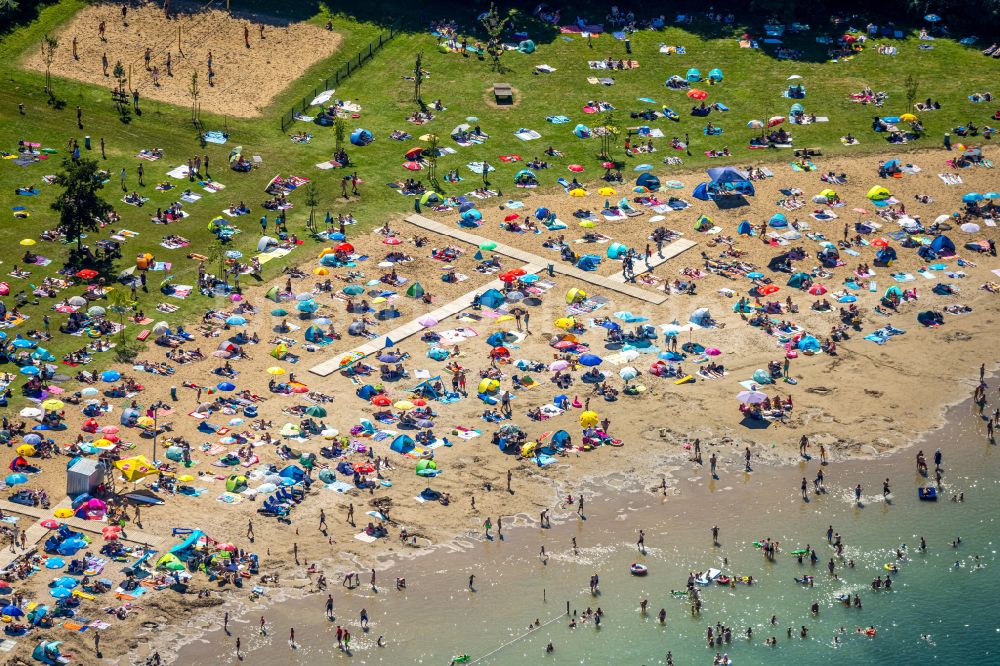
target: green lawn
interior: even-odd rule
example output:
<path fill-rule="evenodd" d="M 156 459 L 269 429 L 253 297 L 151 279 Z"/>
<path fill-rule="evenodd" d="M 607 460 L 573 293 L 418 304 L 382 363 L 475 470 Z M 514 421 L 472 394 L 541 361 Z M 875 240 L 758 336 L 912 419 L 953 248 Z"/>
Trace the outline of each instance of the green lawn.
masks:
<path fill-rule="evenodd" d="M 589 47 L 579 36 L 567 38 L 527 21 L 527 29 L 539 45 L 535 54 L 508 53 L 503 60 L 509 71 L 495 74 L 485 60 L 438 52 L 435 38 L 426 32 L 403 32 L 337 90 L 336 97 L 353 99 L 363 106 L 361 118 L 350 123 L 374 131 L 375 143 L 349 152 L 364 182 L 361 201 L 338 201 L 340 171 L 319 171 L 312 165 L 329 158 L 334 144 L 333 129 L 297 122 L 287 131 L 308 130 L 316 136 L 309 146 L 292 144 L 277 122 L 292 104 L 322 88 L 322 81 L 388 27 L 387 12 L 372 11 L 372 19 L 333 15 L 334 25 L 345 37 L 341 52 L 291 84 L 262 118 L 250 120 L 203 116 L 205 129 L 228 129 L 229 144 L 201 146 L 186 109 L 145 101 L 143 114 L 124 125 L 118 118 L 106 89 L 59 80 L 54 85 L 66 108 L 55 110 L 46 105 L 42 76 L 15 67 L 20 54 L 37 47 L 41 37 L 83 6 L 82 0 L 65 0 L 42 9 L 36 21 L 4 36 L 0 44 L 0 148 L 14 153 L 18 139 L 29 139 L 61 150 L 49 163 L 22 168 L 4 160 L 0 166 L 0 203 L 10 216 L 0 230 L 4 274 L 22 258 L 18 242 L 55 226 L 56 216 L 49 208 L 57 189 L 41 183 L 42 175 L 56 172 L 68 138 L 105 138 L 108 156 L 101 164 L 113 174 L 105 192 L 123 218 L 121 226 L 141 233 L 127 242 L 119 269 L 128 267 L 137 253 L 148 250 L 173 265 L 170 271 L 179 283 L 194 284 L 198 264 L 183 257 L 189 250 L 205 254 L 212 238 L 205 225 L 231 202 L 243 200 L 255 211 L 236 222 L 244 231 L 231 245 L 249 257 L 257 244 L 263 187 L 272 176 L 294 174 L 312 178 L 320 185 L 320 213 L 350 211 L 366 226 L 381 224 L 387 217 L 412 209 L 413 201 L 384 186 L 386 182 L 413 175 L 402 168 L 403 153 L 430 131 L 459 152 L 439 159 L 439 172 L 457 167 L 466 181 L 443 185 L 445 194 L 462 194 L 477 186 L 481 178 L 463 167 L 468 162 L 485 159 L 498 168 L 490 180 L 511 196 L 513 174 L 524 165 L 502 165 L 497 156 L 516 152 L 529 161 L 551 144 L 566 154 L 538 175 L 543 185 L 552 185 L 571 162 L 585 165 L 584 179 L 595 180 L 601 173 L 596 157 L 598 140 L 580 140 L 571 135 L 575 123 L 601 124 L 601 118 L 581 112 L 587 99 L 612 102 L 620 127 L 647 123 L 628 119 L 628 112 L 666 104 L 682 114 L 679 124 L 661 120 L 651 123 L 669 136 L 691 134 L 692 157 L 670 150 L 666 140 L 655 141 L 660 151 L 633 161 L 654 163 L 657 173 L 728 163 L 792 159 L 788 152 L 747 150 L 748 119 L 787 114 L 792 101 L 780 96 L 791 74 L 801 75 L 808 91 L 806 110 L 831 119 L 829 123 L 793 128 L 797 146 L 821 146 L 826 153 L 893 151 L 868 127 L 875 110 L 848 102 L 848 94 L 867 85 L 890 95 L 881 115 L 907 113 L 904 81 L 909 73 L 919 80 L 918 100 L 932 96 L 944 109 L 921 116 L 928 133 L 907 148 L 939 144 L 946 129 L 969 120 L 985 125 L 994 105 L 972 104 L 965 96 L 990 89 L 1000 64 L 954 42 L 936 39 L 933 50 L 921 51 L 915 38 L 892 42 L 901 54 L 883 57 L 869 50 L 846 63 L 825 63 L 812 36 L 785 41 L 787 46 L 805 49 L 806 62 L 779 61 L 766 52 L 738 48 L 735 33 L 705 38 L 712 30 L 641 32 L 631 42 L 640 69 L 614 73 L 615 86 L 588 85 L 586 77 L 606 75 L 588 69 L 586 60 L 625 56 L 624 43 L 604 34 Z M 192 217 L 169 227 L 151 225 L 148 217 L 177 198 L 178 190 L 157 193 L 153 188 L 167 169 L 191 155 L 209 153 L 213 176 L 228 188 L 186 207 Z M 710 139 L 702 134 L 705 119 L 691 117 L 685 93 L 664 88 L 664 79 L 692 68 L 724 70 L 724 83 L 704 89 L 733 110 L 709 116 L 726 134 Z M 117 174 L 124 165 L 134 175 L 139 148 L 164 147 L 166 159 L 145 164 L 147 205 L 140 209 L 122 204 Z M 422 51 L 430 76 L 423 84 L 424 101 L 442 100 L 447 109 L 428 125 L 417 127 L 403 120 L 414 109 L 413 84 L 402 77 L 412 71 L 415 54 Z M 163 274 L 152 273 L 151 293 L 142 297 L 141 306 L 148 314 L 163 300 L 183 307 L 165 320 L 184 322 L 213 303 L 197 294 L 183 301 L 163 297 L 154 288 Z M 13 294 L 57 271 L 66 255 L 66 246 L 40 242 L 33 249 L 54 260 L 25 281 L 7 277 Z M 482 146 L 459 148 L 447 137 L 451 129 L 472 115 L 492 138 Z M 248 175 L 222 168 L 233 145 L 264 158 L 264 166 Z M 495 81 L 508 81 L 518 90 L 516 107 L 497 109 L 487 104 Z M 32 318 L 8 334 L 39 326 L 47 311 L 57 325 L 65 316 L 49 312 L 53 301 L 46 299 L 23 310 Z M 295 193 L 288 227 L 305 237 L 303 193 Z M 158 246 L 161 236 L 174 232 L 193 240 L 189 249 L 169 251 Z M 315 256 L 320 241 L 309 240 L 285 261 L 300 262 Z M 48 346 L 57 356 L 84 343 L 80 338 L 59 337 Z M 708 160 L 703 151 L 727 145 L 735 155 L 731 160 Z M 512 135 L 521 126 L 539 131 L 543 139 L 524 143 Z M 668 56 L 658 53 L 660 43 L 686 46 L 687 54 Z M 43 193 L 35 197 L 14 196 L 15 186 L 37 185 Z M 863 144 L 847 150 L 838 139 L 850 130 Z M 415 138 L 401 143 L 386 138 L 396 128 L 410 132 Z M 264 280 L 273 278 L 285 264 L 276 261 L 265 265 Z M 682 167 L 664 167 L 662 158 L 673 154 L 685 158 Z M 554 74 L 534 74 L 533 67 L 544 62 L 558 69 Z M 85 130 L 76 130 L 74 108 L 83 106 Z M 553 126 L 546 115 L 569 115 L 571 123 Z M 32 216 L 15 220 L 10 208 L 24 205 Z M 430 16 L 399 23 L 416 31 Z M 317 2 L 313 22 L 326 23 L 326 12 Z M 643 95 L 657 100 L 654 106 L 636 100 Z M 17 103 L 25 103 L 26 116 L 18 115 Z M 408 13 L 403 5 L 394 21 Z M 91 234 L 88 243 L 107 234 Z M 624 158 L 620 144 L 614 156 Z"/>

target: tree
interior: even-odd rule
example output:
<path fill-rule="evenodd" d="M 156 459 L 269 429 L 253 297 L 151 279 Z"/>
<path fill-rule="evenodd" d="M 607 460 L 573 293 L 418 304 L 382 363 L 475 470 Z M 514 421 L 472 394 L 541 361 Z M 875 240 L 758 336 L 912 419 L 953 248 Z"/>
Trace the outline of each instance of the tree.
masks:
<path fill-rule="evenodd" d="M 316 233 L 315 218 L 315 208 L 319 205 L 318 190 L 315 180 L 311 180 L 305 188 L 305 193 L 304 204 L 310 208 L 307 226 L 310 232 Z"/>
<path fill-rule="evenodd" d="M 414 101 L 423 106 L 421 95 L 421 86 L 423 77 L 422 58 L 422 51 L 416 54 L 414 69 Z"/>
<path fill-rule="evenodd" d="M 218 273 L 217 278 L 223 280 L 228 286 L 228 276 L 225 264 L 225 245 L 221 237 L 217 235 L 212 241 L 209 246 L 207 256 L 207 263 L 210 265 L 218 261 Z"/>
<path fill-rule="evenodd" d="M 346 121 L 338 114 L 335 118 L 334 123 L 335 149 L 338 153 L 342 149 L 344 141 L 346 137 L 347 130 Z"/>
<path fill-rule="evenodd" d="M 103 177 L 99 175 L 99 166 L 95 160 L 84 158 L 74 162 L 64 157 L 63 164 L 63 171 L 56 176 L 54 184 L 64 189 L 50 207 L 59 213 L 59 230 L 69 241 L 76 240 L 78 252 L 82 250 L 82 234 L 88 231 L 98 231 L 100 224 L 113 210 L 112 206 L 100 197 L 99 192 L 103 187 Z"/>
<path fill-rule="evenodd" d="M 199 112 L 197 101 L 201 94 L 198 75 L 197 71 L 192 73 L 191 80 L 188 89 L 188 94 L 192 101 L 192 109 L 191 118 L 193 123 L 197 123 Z"/>
<path fill-rule="evenodd" d="M 59 43 L 57 39 L 46 33 L 43 38 L 42 45 L 42 49 L 43 61 L 45 65 L 45 92 L 49 94 L 50 98 L 54 96 L 52 89 L 50 69 L 54 61 L 57 48 Z"/>
<path fill-rule="evenodd" d="M 912 74 L 908 74 L 904 82 L 904 86 L 907 102 L 906 113 L 912 113 L 914 105 L 916 101 L 919 90 L 919 80 Z"/>
<path fill-rule="evenodd" d="M 117 288 L 113 288 L 108 292 L 109 305 L 109 309 L 118 315 L 119 323 L 122 327 L 120 333 L 120 342 L 126 343 L 125 330 L 125 320 L 128 312 L 134 309 L 137 304 L 124 289 Z"/>
<path fill-rule="evenodd" d="M 617 125 L 614 115 L 614 111 L 607 111 L 604 116 L 604 120 L 603 131 L 600 138 L 601 152 L 599 156 L 605 160 L 611 160 L 611 151 L 621 130 Z"/>
<path fill-rule="evenodd" d="M 480 22 L 488 37 L 486 49 L 491 58 L 491 64 L 493 71 L 503 74 L 506 70 L 501 60 L 505 51 L 502 40 L 502 34 L 517 11 L 510 9 L 506 15 L 501 16 L 495 4 L 491 4 L 490 9 L 481 16 Z"/>

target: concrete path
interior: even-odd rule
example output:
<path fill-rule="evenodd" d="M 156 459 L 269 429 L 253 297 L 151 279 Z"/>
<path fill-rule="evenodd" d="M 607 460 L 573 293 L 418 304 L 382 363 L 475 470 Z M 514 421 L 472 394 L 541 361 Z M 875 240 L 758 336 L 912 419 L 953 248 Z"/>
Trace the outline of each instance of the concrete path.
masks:
<path fill-rule="evenodd" d="M 60 508 L 71 508 L 71 501 L 67 498 L 48 509 L 26 506 L 0 499 L 0 507 L 4 512 L 30 517 L 36 520 L 29 526 L 19 525 L 20 531 L 25 531 L 27 549 L 23 551 L 19 548 L 14 553 L 8 547 L 0 551 L 0 570 L 6 569 L 21 553 L 29 551 L 47 538 L 51 530 L 41 526 L 40 521 L 50 518 L 67 525 L 74 530 L 95 534 L 103 541 L 102 530 L 110 524 L 102 521 L 91 521 L 74 518 L 58 519 L 54 517 L 54 511 Z M 138 545 L 147 545 L 160 552 L 169 544 L 166 538 L 148 533 L 133 526 L 125 529 L 130 538 L 120 538 L 121 541 Z"/>
<path fill-rule="evenodd" d="M 636 276 L 649 272 L 686 251 L 696 246 L 698 242 L 688 239 L 681 238 L 663 247 L 662 256 L 654 252 L 652 255 L 648 264 L 641 258 L 635 259 L 633 263 L 633 269 Z M 615 282 L 624 283 L 626 278 L 619 272 L 606 279 Z"/>
<path fill-rule="evenodd" d="M 340 359 L 349 354 L 354 353 L 366 357 L 379 352 L 385 349 L 387 339 L 394 343 L 398 343 L 407 338 L 420 333 L 426 329 L 415 319 L 396 328 L 353 349 L 337 354 L 332 358 L 310 368 L 309 372 L 324 377 L 329 375 L 341 369 Z M 451 301 L 420 317 L 430 316 L 440 322 L 463 311 L 471 306 L 476 294 L 480 294 L 491 288 L 500 290 L 505 285 L 498 278 Z M 529 274 L 537 273 L 544 269 L 544 265 L 528 263 L 523 268 Z"/>
<path fill-rule="evenodd" d="M 655 305 L 661 304 L 667 300 L 667 294 L 653 292 L 624 282 L 620 275 L 609 277 L 599 275 L 594 272 L 583 271 L 558 260 L 550 260 L 535 254 L 498 242 L 496 248 L 492 252 L 525 262 L 545 266 L 552 264 L 554 272 Z M 419 215 L 414 214 L 407 217 L 406 221 L 425 230 L 477 246 L 494 241 L 460 229 L 447 226 Z M 655 261 L 650 262 L 652 267 L 660 265 L 696 245 L 694 241 L 682 239 L 664 247 L 663 258 L 654 255 Z M 643 261 L 636 261 L 635 266 L 638 274 L 647 270 Z"/>

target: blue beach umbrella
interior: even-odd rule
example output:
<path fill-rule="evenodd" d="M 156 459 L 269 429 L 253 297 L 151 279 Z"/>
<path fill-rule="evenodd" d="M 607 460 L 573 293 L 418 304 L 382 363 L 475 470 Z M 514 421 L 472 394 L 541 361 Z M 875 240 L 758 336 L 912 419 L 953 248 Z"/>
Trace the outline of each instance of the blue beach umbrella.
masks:
<path fill-rule="evenodd" d="M 116 370 L 108 370 L 103 372 L 100 376 L 101 380 L 105 382 L 110 383 L 117 381 L 121 378 L 121 374 Z"/>
<path fill-rule="evenodd" d="M 39 374 L 40 370 L 37 366 L 30 365 L 20 367 L 20 372 L 25 375 L 33 376 Z"/>
<path fill-rule="evenodd" d="M 583 354 L 579 359 L 579 364 L 589 367 L 594 367 L 601 364 L 602 360 L 600 357 L 593 354 Z"/>
<path fill-rule="evenodd" d="M 217 384 L 217 388 L 221 391 L 233 391 L 237 387 L 233 383 L 229 382 L 221 382 Z"/>
<path fill-rule="evenodd" d="M 962 201 L 966 203 L 975 203 L 980 201 L 984 198 L 983 195 L 975 192 L 971 192 L 966 194 L 962 196 Z"/>
<path fill-rule="evenodd" d="M 227 325 L 236 326 L 241 326 L 246 325 L 247 321 L 244 317 L 234 315 L 229 317 L 225 320 Z"/>
<path fill-rule="evenodd" d="M 18 473 L 8 475 L 5 479 L 6 486 L 13 486 L 26 483 L 28 482 L 28 477 L 24 474 Z"/>

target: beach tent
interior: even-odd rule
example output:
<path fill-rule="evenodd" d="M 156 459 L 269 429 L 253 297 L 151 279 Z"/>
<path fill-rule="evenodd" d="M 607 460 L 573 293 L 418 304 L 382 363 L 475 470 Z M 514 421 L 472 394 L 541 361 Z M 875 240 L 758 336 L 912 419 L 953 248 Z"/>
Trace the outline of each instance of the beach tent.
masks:
<path fill-rule="evenodd" d="M 801 338 L 797 344 L 797 349 L 804 351 L 816 352 L 820 350 L 820 344 L 817 338 L 807 335 Z"/>
<path fill-rule="evenodd" d="M 867 198 L 873 201 L 878 201 L 890 198 L 891 194 L 888 189 L 880 185 L 876 185 L 869 189 L 867 193 Z"/>
<path fill-rule="evenodd" d="M 939 235 L 933 239 L 930 245 L 931 250 L 938 256 L 952 256 L 956 254 L 956 247 L 951 239 L 944 235 Z"/>
<path fill-rule="evenodd" d="M 588 138 L 591 136 L 591 132 L 587 125 L 579 124 L 574 128 L 573 133 L 579 138 Z"/>
<path fill-rule="evenodd" d="M 415 442 L 411 437 L 406 434 L 400 434 L 390 443 L 390 450 L 404 455 L 411 451 L 415 448 Z"/>
<path fill-rule="evenodd" d="M 482 218 L 482 213 L 477 209 L 473 208 L 461 213 L 459 225 L 465 227 L 477 227 L 480 225 Z"/>
<path fill-rule="evenodd" d="M 752 235 L 753 229 L 752 225 L 746 220 L 742 220 L 739 224 L 737 228 L 737 235 L 744 235 L 748 236 Z"/>
<path fill-rule="evenodd" d="M 594 271 L 599 267 L 600 258 L 593 255 L 584 255 L 576 262 L 576 268 L 586 271 Z"/>
<path fill-rule="evenodd" d="M 697 199 L 704 201 L 708 201 L 712 198 L 708 188 L 710 184 L 703 182 L 696 186 L 692 193 L 692 196 Z"/>
<path fill-rule="evenodd" d="M 419 201 L 421 205 L 434 205 L 442 203 L 445 199 L 440 194 L 434 191 L 427 191 L 420 197 Z"/>
<path fill-rule="evenodd" d="M 894 296 L 902 298 L 903 292 L 901 288 L 897 285 L 891 285 L 884 293 L 883 298 L 888 298 Z"/>
<path fill-rule="evenodd" d="M 895 249 L 891 247 L 883 247 L 875 255 L 875 265 L 887 266 L 891 262 L 897 260 L 897 255 Z"/>
<path fill-rule="evenodd" d="M 708 308 L 700 308 L 691 313 L 689 320 L 690 322 L 699 326 L 712 326 L 712 319 Z"/>
<path fill-rule="evenodd" d="M 560 447 L 568 446 L 571 442 L 571 436 L 566 430 L 560 430 L 552 435 L 551 442 L 553 446 Z"/>
<path fill-rule="evenodd" d="M 652 191 L 658 190 L 661 186 L 660 180 L 654 175 L 648 172 L 644 172 L 638 177 L 635 185 L 645 187 Z"/>
<path fill-rule="evenodd" d="M 304 470 L 294 464 L 287 466 L 279 472 L 279 476 L 283 479 L 289 479 L 295 483 L 301 482 L 306 477 Z"/>
<path fill-rule="evenodd" d="M 357 146 L 368 146 L 373 140 L 373 135 L 369 130 L 358 128 L 353 131 L 350 136 L 350 143 Z"/>
<path fill-rule="evenodd" d="M 800 289 L 807 288 L 811 282 L 811 278 L 810 275 L 804 272 L 797 272 L 790 277 L 787 283 L 788 286 Z"/>
<path fill-rule="evenodd" d="M 233 474 L 228 477 L 225 483 L 226 488 L 228 492 L 237 493 L 241 492 L 247 488 L 247 478 L 245 475 L 237 474 Z"/>
<path fill-rule="evenodd" d="M 407 290 L 405 293 L 407 297 L 414 298 L 420 298 L 424 296 L 425 292 L 423 286 L 418 282 L 414 282 Z"/>
<path fill-rule="evenodd" d="M 794 103 L 790 108 L 789 116 L 799 116 L 804 114 L 804 106 L 800 103 Z"/>
<path fill-rule="evenodd" d="M 690 83 L 697 82 L 701 80 L 701 76 L 700 71 L 696 68 L 692 68 L 687 71 L 685 78 Z"/>
<path fill-rule="evenodd" d="M 918 322 L 926 326 L 938 326 L 944 323 L 943 315 L 939 312 L 935 311 L 925 311 L 919 313 L 917 317 Z"/>
<path fill-rule="evenodd" d="M 360 398 L 365 400 L 369 400 L 379 393 L 373 386 L 367 384 L 356 390 L 356 395 Z"/>
<path fill-rule="evenodd" d="M 265 298 L 266 298 L 275 302 L 280 302 L 280 291 L 277 286 L 272 286 L 265 294 Z"/>
<path fill-rule="evenodd" d="M 784 228 L 788 226 L 787 217 L 782 213 L 775 213 L 769 220 L 768 225 L 773 228 Z"/>
<path fill-rule="evenodd" d="M 712 218 L 704 215 L 700 215 L 697 219 L 694 225 L 695 230 L 701 232 L 705 232 L 712 228 L 714 225 Z"/>
<path fill-rule="evenodd" d="M 323 341 L 326 337 L 322 330 L 319 326 L 313 325 L 306 329 L 304 336 L 307 341 L 314 342 Z"/>
<path fill-rule="evenodd" d="M 520 42 L 517 48 L 518 51 L 524 54 L 528 54 L 532 53 L 537 49 L 535 44 L 532 40 L 528 39 Z"/>
<path fill-rule="evenodd" d="M 723 72 L 718 68 L 714 68 L 708 73 L 708 78 L 710 81 L 721 82 L 723 79 Z"/>
<path fill-rule="evenodd" d="M 522 169 L 516 173 L 514 177 L 515 182 L 519 181 L 521 178 L 526 177 L 537 180 L 537 177 L 535 173 L 529 169 Z"/>
<path fill-rule="evenodd" d="M 482 305 L 489 308 L 496 308 L 503 304 L 505 301 L 503 294 L 499 291 L 495 289 L 490 289 L 480 296 L 479 300 Z"/>
<path fill-rule="evenodd" d="M 607 249 L 607 257 L 611 259 L 620 259 L 623 255 L 627 253 L 627 247 L 621 243 L 617 242 L 612 242 Z"/>
<path fill-rule="evenodd" d="M 441 380 L 441 376 L 439 375 L 427 379 L 410 389 L 410 392 L 430 400 L 439 399 L 444 396 L 434 388 L 434 384 Z"/>
<path fill-rule="evenodd" d="M 710 199 L 717 195 L 724 194 L 740 194 L 746 196 L 754 196 L 755 189 L 747 174 L 731 165 L 723 167 L 714 167 L 707 170 L 707 174 L 711 179 L 710 183 L 705 184 L 705 188 L 702 192 L 706 197 L 698 196 L 701 185 L 695 188 L 695 196 L 704 200 Z"/>

